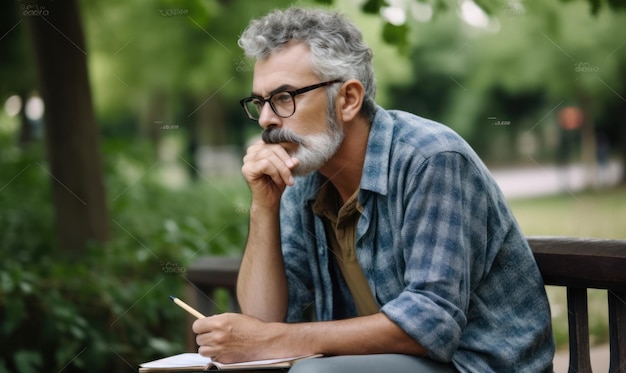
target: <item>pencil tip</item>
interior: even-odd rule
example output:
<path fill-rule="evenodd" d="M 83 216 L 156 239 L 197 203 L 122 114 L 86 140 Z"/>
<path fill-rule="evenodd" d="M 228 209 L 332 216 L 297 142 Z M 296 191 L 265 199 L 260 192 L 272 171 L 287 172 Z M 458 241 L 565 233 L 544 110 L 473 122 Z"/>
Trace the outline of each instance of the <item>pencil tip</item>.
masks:
<path fill-rule="evenodd" d="M 173 302 L 176 298 L 174 296 L 170 295 L 169 297 Z"/>

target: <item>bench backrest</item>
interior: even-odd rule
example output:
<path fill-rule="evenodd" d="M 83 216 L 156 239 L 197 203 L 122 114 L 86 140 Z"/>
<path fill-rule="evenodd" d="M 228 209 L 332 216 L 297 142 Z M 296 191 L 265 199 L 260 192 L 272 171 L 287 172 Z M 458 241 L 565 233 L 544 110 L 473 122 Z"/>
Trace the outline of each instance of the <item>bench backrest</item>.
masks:
<path fill-rule="evenodd" d="M 609 372 L 626 373 L 626 240 L 609 240 L 551 237 L 530 237 L 528 240 L 546 285 L 565 286 L 567 290 L 570 359 L 569 372 L 591 372 L 588 317 L 587 288 L 607 289 L 610 350 L 610 363 Z"/>
<path fill-rule="evenodd" d="M 607 240 L 553 237 L 529 237 L 528 240 L 546 285 L 565 286 L 567 291 L 570 359 L 570 372 L 591 372 L 589 346 L 587 288 L 607 289 L 610 349 L 610 373 L 626 373 L 626 240 Z M 213 314 L 215 309 L 216 289 L 223 288 L 228 292 L 230 301 L 227 310 L 216 310 L 220 312 L 238 310 L 235 294 L 235 285 L 240 261 L 239 257 L 205 257 L 191 265 L 187 273 L 187 278 L 192 286 L 190 289 L 196 296 L 190 300 L 208 314 Z"/>

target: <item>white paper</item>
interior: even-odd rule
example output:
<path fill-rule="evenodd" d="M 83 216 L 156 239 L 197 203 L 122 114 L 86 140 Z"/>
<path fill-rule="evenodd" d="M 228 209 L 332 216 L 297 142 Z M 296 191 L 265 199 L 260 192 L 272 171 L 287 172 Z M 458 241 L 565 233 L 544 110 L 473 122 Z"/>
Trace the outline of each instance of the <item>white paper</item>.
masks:
<path fill-rule="evenodd" d="M 184 367 L 199 366 L 203 367 L 206 366 L 212 362 L 211 358 L 207 357 L 204 357 L 197 353 L 184 353 L 175 355 L 157 360 L 140 364 L 140 367 L 145 368 L 175 368 Z"/>
<path fill-rule="evenodd" d="M 204 357 L 197 353 L 184 353 L 176 355 L 140 364 L 140 367 L 145 368 L 170 368 L 193 367 L 205 367 L 212 363 L 217 366 L 241 367 L 262 365 L 266 365 L 295 360 L 309 356 L 309 355 L 297 357 L 284 358 L 253 361 L 228 364 L 222 364 L 218 362 L 213 362 L 211 358 L 207 357 Z"/>

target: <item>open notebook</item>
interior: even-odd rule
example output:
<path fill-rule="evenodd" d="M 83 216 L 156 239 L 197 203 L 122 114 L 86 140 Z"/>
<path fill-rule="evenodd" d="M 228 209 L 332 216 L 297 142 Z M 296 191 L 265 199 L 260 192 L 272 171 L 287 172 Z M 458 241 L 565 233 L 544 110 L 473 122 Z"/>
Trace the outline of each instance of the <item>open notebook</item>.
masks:
<path fill-rule="evenodd" d="M 288 368 L 299 360 L 323 356 L 321 355 L 311 355 L 287 358 L 262 360 L 245 362 L 226 364 L 213 361 L 210 358 L 201 356 L 197 353 L 184 353 L 140 364 L 139 372 L 156 372 L 179 371 L 216 370 L 234 370 L 278 368 Z"/>

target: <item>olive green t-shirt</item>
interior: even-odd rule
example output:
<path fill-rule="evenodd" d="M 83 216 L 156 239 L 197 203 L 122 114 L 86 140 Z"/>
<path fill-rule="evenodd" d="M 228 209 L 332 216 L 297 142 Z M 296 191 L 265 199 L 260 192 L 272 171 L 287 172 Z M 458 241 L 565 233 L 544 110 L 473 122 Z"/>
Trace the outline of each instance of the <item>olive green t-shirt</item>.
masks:
<path fill-rule="evenodd" d="M 357 201 L 358 189 L 342 206 L 338 193 L 332 184 L 328 182 L 321 189 L 312 210 L 323 219 L 328 243 L 352 296 L 358 315 L 363 316 L 379 312 L 379 307 L 375 301 L 366 278 L 356 256 L 356 236 L 357 224 L 363 208 Z"/>

